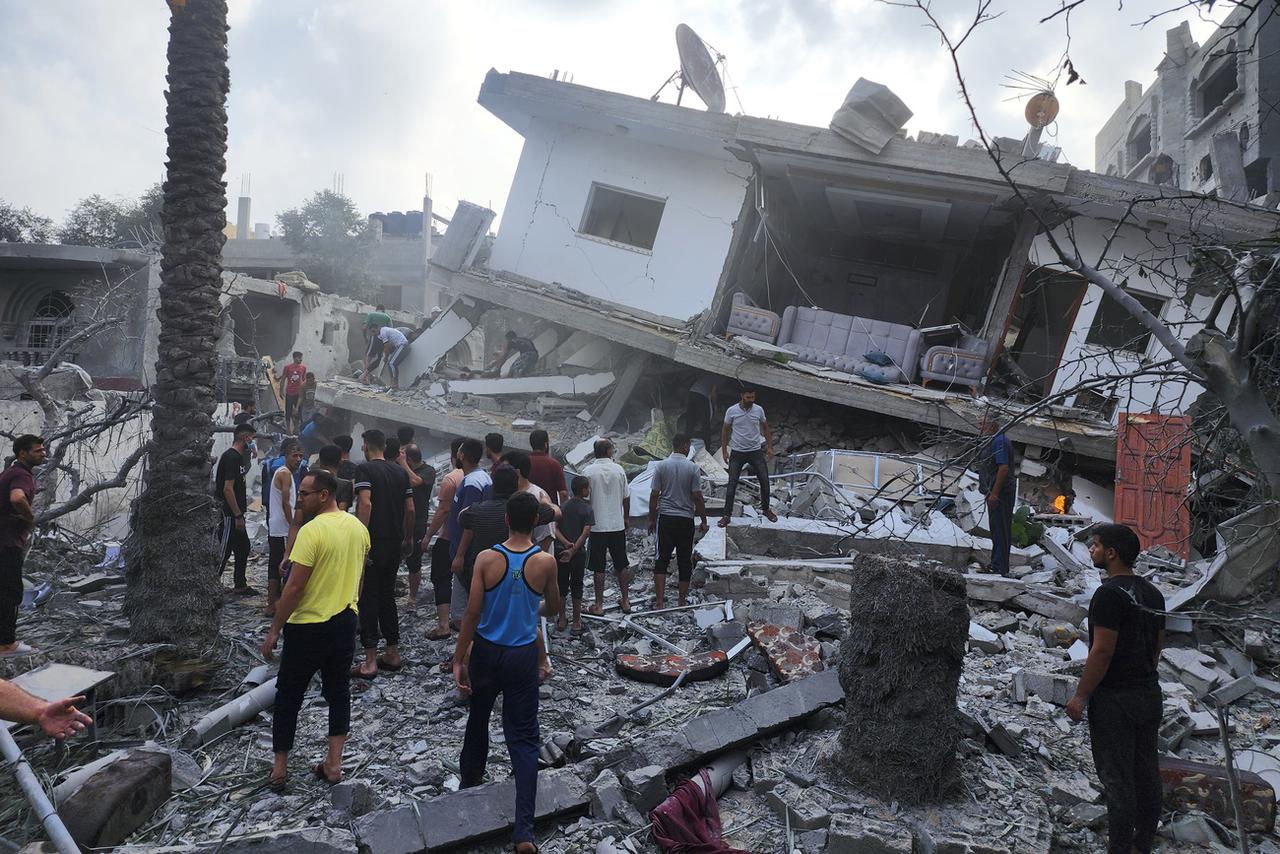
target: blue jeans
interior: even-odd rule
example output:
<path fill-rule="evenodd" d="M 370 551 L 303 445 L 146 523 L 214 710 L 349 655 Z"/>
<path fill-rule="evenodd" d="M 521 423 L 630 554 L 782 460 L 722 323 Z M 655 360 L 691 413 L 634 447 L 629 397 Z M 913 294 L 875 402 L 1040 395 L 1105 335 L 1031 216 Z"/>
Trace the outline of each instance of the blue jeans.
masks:
<path fill-rule="evenodd" d="M 472 690 L 469 713 L 460 760 L 461 786 L 466 789 L 483 783 L 489 745 L 489 721 L 497 696 L 502 693 L 504 702 L 502 717 L 503 732 L 511 761 L 516 790 L 515 822 L 512 840 L 515 844 L 532 840 L 537 786 L 537 769 L 540 733 L 538 719 L 539 694 L 537 642 L 515 647 L 494 644 L 476 634 L 471 650 L 468 668 Z"/>

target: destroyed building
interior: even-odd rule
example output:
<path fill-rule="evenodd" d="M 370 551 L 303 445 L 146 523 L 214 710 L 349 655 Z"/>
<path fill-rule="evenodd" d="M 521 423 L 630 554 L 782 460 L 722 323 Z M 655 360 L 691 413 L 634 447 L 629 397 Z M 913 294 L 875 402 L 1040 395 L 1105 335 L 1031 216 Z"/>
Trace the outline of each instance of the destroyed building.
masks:
<path fill-rule="evenodd" d="M 1146 88 L 1138 81 L 1125 81 L 1123 101 L 1096 135 L 1094 168 L 1101 173 L 1275 207 L 1280 184 L 1280 120 L 1273 108 L 1280 91 L 1280 22 L 1265 8 L 1258 12 L 1251 4 L 1238 4 L 1202 45 L 1193 39 L 1188 21 L 1166 31 L 1166 50 L 1156 66 L 1156 79 Z"/>

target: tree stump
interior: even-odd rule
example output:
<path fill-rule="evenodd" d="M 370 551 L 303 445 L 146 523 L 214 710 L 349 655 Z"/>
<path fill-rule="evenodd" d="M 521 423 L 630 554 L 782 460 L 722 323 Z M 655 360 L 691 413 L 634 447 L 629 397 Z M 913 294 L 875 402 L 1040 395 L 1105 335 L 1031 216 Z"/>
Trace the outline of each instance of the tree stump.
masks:
<path fill-rule="evenodd" d="M 880 798 L 914 804 L 940 800 L 959 778 L 956 755 L 959 735 L 956 699 L 970 621 L 962 574 L 930 561 L 884 555 L 861 555 L 851 575 L 850 631 L 841 644 L 839 675 L 846 697 L 847 722 L 841 736 L 841 770 L 853 781 Z"/>

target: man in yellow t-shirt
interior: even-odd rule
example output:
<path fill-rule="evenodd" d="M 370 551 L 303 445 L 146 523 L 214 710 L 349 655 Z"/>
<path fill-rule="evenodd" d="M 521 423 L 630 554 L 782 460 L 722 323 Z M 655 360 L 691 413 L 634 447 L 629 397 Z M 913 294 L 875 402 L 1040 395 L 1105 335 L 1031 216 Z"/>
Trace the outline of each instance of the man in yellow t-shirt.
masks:
<path fill-rule="evenodd" d="M 317 670 L 322 676 L 322 694 L 329 705 L 329 731 L 327 757 L 313 768 L 314 775 L 333 785 L 342 779 L 342 754 L 349 729 L 350 715 L 349 670 L 354 653 L 358 596 L 365 559 L 371 545 L 367 530 L 357 518 L 338 509 L 336 499 L 338 485 L 333 473 L 315 469 L 305 477 L 297 491 L 305 524 L 300 528 L 290 554 L 292 565 L 261 650 L 265 658 L 270 661 L 282 628 L 284 636 L 273 721 L 273 766 L 268 782 L 272 791 L 283 792 L 287 773 L 287 759 L 294 742 L 297 719 L 306 689 Z"/>

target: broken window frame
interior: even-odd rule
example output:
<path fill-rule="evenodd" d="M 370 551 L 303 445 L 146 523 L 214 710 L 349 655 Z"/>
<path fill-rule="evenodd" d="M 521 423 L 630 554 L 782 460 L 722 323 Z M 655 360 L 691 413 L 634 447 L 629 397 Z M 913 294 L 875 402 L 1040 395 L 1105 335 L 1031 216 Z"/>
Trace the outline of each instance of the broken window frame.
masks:
<path fill-rule="evenodd" d="M 1230 54 L 1217 61 L 1206 65 L 1200 76 L 1193 84 L 1193 104 L 1195 118 L 1202 120 L 1210 116 L 1217 110 L 1233 102 L 1233 96 L 1238 96 L 1240 92 L 1239 69 L 1237 58 L 1234 54 Z M 1212 90 L 1216 98 L 1218 92 L 1216 87 L 1222 87 L 1226 80 L 1230 81 L 1230 88 L 1221 88 L 1221 96 L 1210 105 L 1206 96 L 1206 90 Z"/>
<path fill-rule="evenodd" d="M 585 203 L 583 214 L 577 232 L 578 236 L 603 242 L 630 250 L 651 254 L 661 225 L 667 199 L 637 192 L 598 182 L 593 181 Z M 657 215 L 653 223 L 651 236 L 644 232 L 638 239 L 630 226 L 624 226 L 625 202 L 629 200 L 658 205 Z M 618 208 L 612 222 L 606 229 L 601 222 L 592 221 L 601 215 L 599 206 L 607 193 L 621 198 L 617 200 Z M 626 232 L 626 236 L 620 235 L 620 228 Z M 648 246 L 643 242 L 648 235 Z"/>
<path fill-rule="evenodd" d="M 1154 336 L 1111 296 L 1103 293 L 1086 334 L 1085 345 L 1107 351 L 1128 352 L 1140 358 L 1147 354 Z M 1136 299 L 1157 318 L 1161 317 L 1170 300 L 1158 295 L 1129 289 L 1128 294 Z M 1125 339 L 1118 344 L 1111 340 L 1101 340 L 1107 329 L 1114 325 L 1120 328 L 1119 338 Z M 1114 312 L 1116 317 L 1112 317 L 1108 312 Z M 1119 318 L 1119 324 L 1114 322 Z M 1135 330 L 1137 334 L 1130 335 Z"/>

